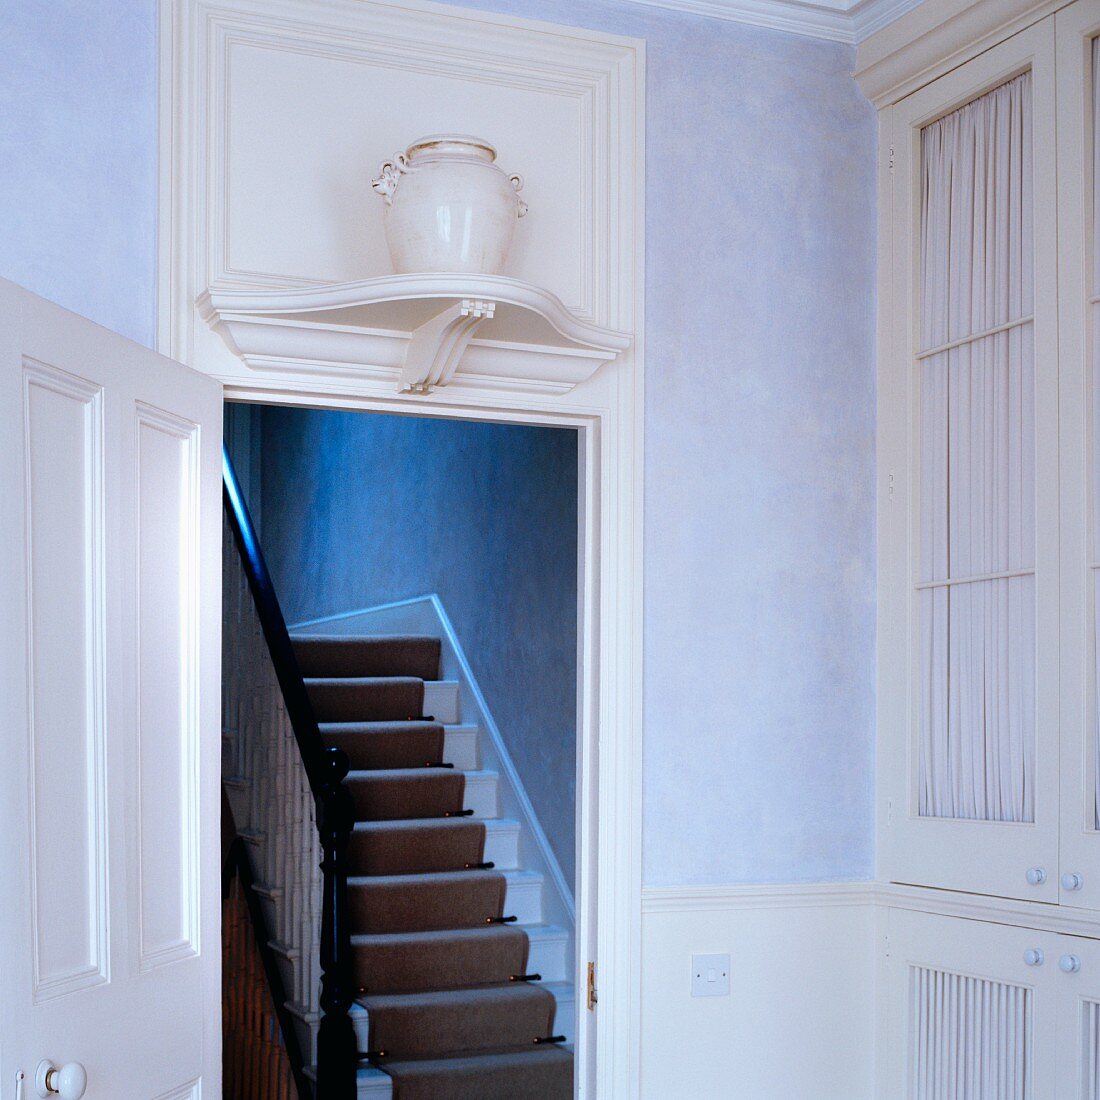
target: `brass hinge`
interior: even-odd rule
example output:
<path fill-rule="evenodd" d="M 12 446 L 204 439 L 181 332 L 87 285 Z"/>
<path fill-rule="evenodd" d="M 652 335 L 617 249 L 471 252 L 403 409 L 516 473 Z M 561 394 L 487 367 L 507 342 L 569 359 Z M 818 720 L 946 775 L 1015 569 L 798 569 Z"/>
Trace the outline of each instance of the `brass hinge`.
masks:
<path fill-rule="evenodd" d="M 595 979 L 595 963 L 591 961 L 587 965 L 587 1007 L 589 1011 L 593 1011 L 598 1001 Z"/>

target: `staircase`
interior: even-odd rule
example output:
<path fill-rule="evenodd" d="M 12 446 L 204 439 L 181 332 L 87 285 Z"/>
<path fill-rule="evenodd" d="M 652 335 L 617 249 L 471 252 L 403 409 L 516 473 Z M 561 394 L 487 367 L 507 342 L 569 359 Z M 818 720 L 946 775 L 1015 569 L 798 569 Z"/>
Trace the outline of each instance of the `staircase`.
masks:
<path fill-rule="evenodd" d="M 360 1070 L 358 1096 L 412 1100 L 563 1100 L 573 1095 L 572 1060 L 573 1001 L 566 929 L 542 924 L 542 875 L 518 869 L 519 822 L 497 817 L 497 773 L 479 770 L 477 727 L 461 723 L 458 682 L 440 680 L 440 639 L 422 636 L 350 636 L 294 635 L 295 651 L 325 743 L 345 751 L 352 769 L 346 781 L 355 801 L 357 821 L 351 842 L 349 887 L 356 980 L 361 993 L 353 1013 L 361 1051 L 370 1054 L 371 1065 Z"/>
<path fill-rule="evenodd" d="M 573 1095 L 573 898 L 442 605 L 434 594 L 302 624 L 290 638 L 231 464 L 226 454 L 223 613 L 223 789 L 247 856 L 250 908 L 277 1003 L 295 1074 L 316 1083 L 318 1033 L 327 1028 L 325 1100 L 349 1095 L 402 1100 L 562 1100 Z M 324 1015 L 320 1004 L 322 940 L 328 943 L 325 976 L 359 994 L 347 1015 L 339 997 Z M 341 749 L 352 769 L 345 782 L 326 787 L 325 747 Z M 326 830 L 324 875 L 317 813 L 335 808 Z"/>

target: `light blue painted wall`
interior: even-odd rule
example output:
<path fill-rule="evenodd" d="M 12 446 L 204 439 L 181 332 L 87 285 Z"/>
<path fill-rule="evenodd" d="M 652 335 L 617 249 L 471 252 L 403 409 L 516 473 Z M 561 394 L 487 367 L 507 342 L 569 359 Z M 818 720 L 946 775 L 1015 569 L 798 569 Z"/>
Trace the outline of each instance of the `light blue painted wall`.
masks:
<path fill-rule="evenodd" d="M 155 306 L 157 18 L 154 0 L 0 0 L 0 275 L 147 345 L 154 343 Z"/>
<path fill-rule="evenodd" d="M 294 622 L 436 592 L 449 615 L 567 880 L 573 881 L 575 864 L 577 481 L 577 436 L 570 430 L 330 411 L 264 408 L 260 454 L 264 550 L 288 621 Z"/>
<path fill-rule="evenodd" d="M 873 860 L 873 311 L 875 122 L 851 79 L 852 51 L 848 47 L 611 0 L 483 0 L 478 6 L 647 38 L 647 261 L 644 881 L 649 884 L 796 881 L 869 877 Z M 97 5 L 8 1 L 0 31 L 16 31 L 0 64 L 0 103 L 9 117 L 13 99 L 30 122 L 0 123 L 0 273 L 22 280 L 132 334 L 148 336 L 152 286 L 154 111 L 151 82 L 129 75 L 153 72 L 153 0 Z M 98 287 L 107 255 L 116 278 Z M 52 229 L 40 249 L 35 224 Z"/>

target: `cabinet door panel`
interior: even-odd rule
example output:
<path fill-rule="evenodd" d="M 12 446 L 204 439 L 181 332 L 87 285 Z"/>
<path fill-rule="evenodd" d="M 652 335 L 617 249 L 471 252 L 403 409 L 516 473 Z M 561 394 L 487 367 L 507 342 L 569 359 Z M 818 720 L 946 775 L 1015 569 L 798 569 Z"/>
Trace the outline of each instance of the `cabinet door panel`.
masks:
<path fill-rule="evenodd" d="M 1057 957 L 1051 959 L 1051 975 L 1056 994 L 1054 1009 L 1056 1013 L 1058 1092 L 1059 1100 L 1100 1100 L 1100 941 L 1072 936 L 1058 936 Z M 1077 969 L 1066 972 L 1061 964 L 1076 961 Z"/>
<path fill-rule="evenodd" d="M 1100 44 L 1100 0 L 1080 0 L 1056 14 L 1058 79 L 1059 239 L 1061 513 L 1062 684 L 1061 717 L 1061 872 L 1067 877 L 1061 891 L 1062 903 L 1100 909 L 1100 766 L 1100 710 L 1097 705 L 1097 673 L 1100 662 L 1097 629 L 1100 616 L 1100 343 L 1097 338 L 1100 285 L 1100 241 L 1097 236 L 1097 212 L 1100 208 L 1100 175 L 1095 166 L 1100 147 L 1100 83 L 1096 78 Z"/>
<path fill-rule="evenodd" d="M 915 93 L 887 112 L 895 160 L 893 192 L 893 343 L 882 349 L 879 449 L 890 488 L 881 506 L 879 723 L 882 734 L 883 838 L 881 876 L 890 880 L 1047 901 L 1058 895 L 1058 403 L 1054 136 L 1048 124 L 1054 110 L 1054 25 L 1048 18 Z"/>
<path fill-rule="evenodd" d="M 1055 1089 L 1055 1009 L 1058 936 L 972 920 L 893 909 L 888 913 L 886 942 L 887 1046 L 882 1094 L 900 1100 L 1040 1100 L 1063 1096 Z M 1042 964 L 1027 965 L 1027 951 L 1041 952 Z"/>

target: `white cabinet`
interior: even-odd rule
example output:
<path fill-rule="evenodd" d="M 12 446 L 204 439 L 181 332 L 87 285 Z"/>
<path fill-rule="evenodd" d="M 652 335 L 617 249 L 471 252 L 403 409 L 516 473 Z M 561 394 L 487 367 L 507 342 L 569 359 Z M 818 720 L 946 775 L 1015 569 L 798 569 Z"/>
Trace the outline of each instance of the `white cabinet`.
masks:
<path fill-rule="evenodd" d="M 883 961 L 887 979 L 886 1030 L 888 1043 L 880 1094 L 895 1100 L 1089 1100 L 1100 1100 L 1100 941 L 1065 934 L 903 910 L 891 910 L 883 942 Z"/>
<path fill-rule="evenodd" d="M 889 162 L 883 225 L 888 242 L 881 309 L 879 399 L 879 609 L 880 877 L 890 881 L 1100 909 L 1100 833 L 1097 829 L 1096 629 L 1100 456 L 1093 439 L 1100 418 L 1092 367 L 1092 315 L 1097 309 L 1093 182 L 1095 174 L 1094 37 L 1100 30 L 1100 0 L 1080 0 L 1020 31 L 882 111 Z"/>

